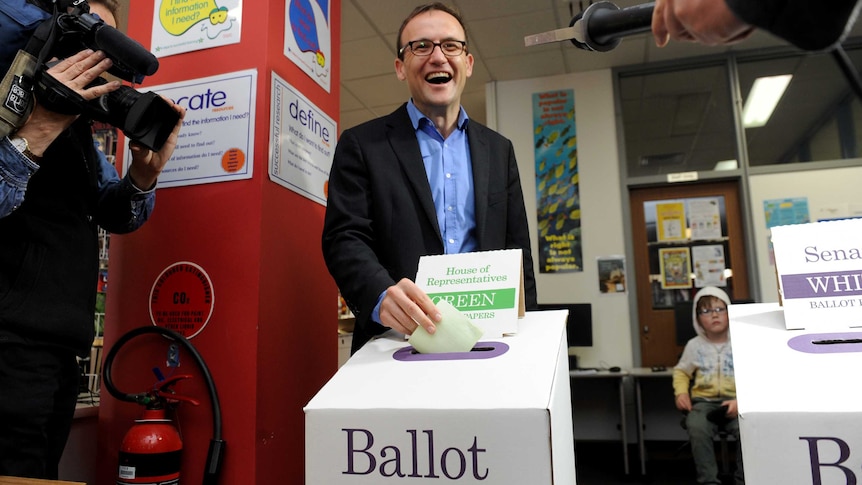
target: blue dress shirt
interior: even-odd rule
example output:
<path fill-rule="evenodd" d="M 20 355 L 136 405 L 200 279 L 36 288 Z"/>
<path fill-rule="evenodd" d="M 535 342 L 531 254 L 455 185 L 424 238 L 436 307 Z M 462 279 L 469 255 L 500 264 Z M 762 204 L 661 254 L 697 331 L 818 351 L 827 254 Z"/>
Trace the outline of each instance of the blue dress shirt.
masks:
<path fill-rule="evenodd" d="M 444 254 L 454 254 L 474 251 L 478 247 L 475 235 L 475 198 L 472 173 L 472 166 L 466 128 L 469 119 L 463 107 L 460 109 L 456 129 L 445 139 L 430 119 L 420 112 L 411 99 L 407 104 L 407 110 L 416 133 L 426 173 L 430 185 L 439 228 L 444 244 Z M 371 316 L 372 320 L 380 323 L 380 305 L 386 294 L 385 290 L 378 299 Z"/>

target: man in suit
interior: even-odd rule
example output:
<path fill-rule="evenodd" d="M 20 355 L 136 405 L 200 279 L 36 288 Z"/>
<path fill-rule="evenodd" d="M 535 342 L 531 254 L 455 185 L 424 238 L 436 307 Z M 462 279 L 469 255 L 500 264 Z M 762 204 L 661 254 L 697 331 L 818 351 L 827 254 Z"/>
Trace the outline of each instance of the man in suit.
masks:
<path fill-rule="evenodd" d="M 402 22 L 397 41 L 396 75 L 410 87 L 411 99 L 393 113 L 344 131 L 337 145 L 330 176 L 322 245 L 327 267 L 356 318 L 352 349 L 353 353 L 374 336 L 390 329 L 409 335 L 420 325 L 432 334 L 441 316 L 429 297 L 414 282 L 420 256 L 515 248 L 523 249 L 526 308 L 535 308 L 537 299 L 526 213 L 517 165 L 511 141 L 468 118 L 459 101 L 475 60 L 468 51 L 466 31 L 458 13 L 441 3 L 419 6 Z"/>

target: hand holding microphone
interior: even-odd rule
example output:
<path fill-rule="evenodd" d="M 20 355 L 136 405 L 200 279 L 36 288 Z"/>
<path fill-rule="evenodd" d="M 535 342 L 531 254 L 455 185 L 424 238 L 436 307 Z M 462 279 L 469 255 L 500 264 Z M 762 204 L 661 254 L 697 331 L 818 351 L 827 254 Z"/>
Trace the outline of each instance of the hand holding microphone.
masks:
<path fill-rule="evenodd" d="M 652 30 L 656 45 L 663 48 L 670 40 L 697 42 L 707 45 L 719 45 L 736 43 L 749 37 L 755 28 L 738 18 L 728 7 L 724 0 L 656 0 L 652 20 Z"/>

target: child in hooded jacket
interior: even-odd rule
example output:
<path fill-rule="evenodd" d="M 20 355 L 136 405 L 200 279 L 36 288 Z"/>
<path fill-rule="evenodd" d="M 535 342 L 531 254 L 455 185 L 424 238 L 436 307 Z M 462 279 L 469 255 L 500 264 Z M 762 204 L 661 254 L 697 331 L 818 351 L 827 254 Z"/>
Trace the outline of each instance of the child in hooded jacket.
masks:
<path fill-rule="evenodd" d="M 678 363 L 673 370 L 673 384 L 676 407 L 686 414 L 686 427 L 689 434 L 699 484 L 720 484 L 713 442 L 713 438 L 720 428 L 734 436 L 739 444 L 739 431 L 734 370 L 727 308 L 731 300 L 723 290 L 709 286 L 698 291 L 693 300 L 693 326 L 697 335 L 688 341 Z M 738 445 L 737 457 L 736 484 L 743 484 L 742 455 Z"/>

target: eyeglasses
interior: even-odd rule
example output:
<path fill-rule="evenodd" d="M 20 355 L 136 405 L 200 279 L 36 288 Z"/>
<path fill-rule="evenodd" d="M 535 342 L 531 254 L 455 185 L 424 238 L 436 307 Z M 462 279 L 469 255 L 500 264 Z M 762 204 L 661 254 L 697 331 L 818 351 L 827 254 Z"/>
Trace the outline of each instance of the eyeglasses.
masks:
<path fill-rule="evenodd" d="M 448 57 L 456 57 L 463 53 L 466 48 L 466 42 L 457 40 L 448 40 L 437 43 L 427 40 L 418 40 L 408 42 L 406 46 L 402 47 L 399 51 L 399 56 L 403 56 L 404 52 L 409 49 L 415 56 L 430 56 L 435 47 L 440 47 L 442 53 Z"/>
<path fill-rule="evenodd" d="M 708 308 L 700 309 L 697 314 L 704 315 L 709 315 L 710 313 L 718 315 L 726 312 L 728 308 L 721 307 L 717 308 Z"/>

